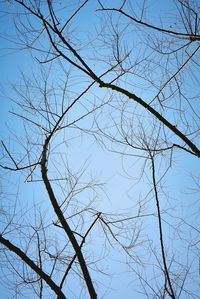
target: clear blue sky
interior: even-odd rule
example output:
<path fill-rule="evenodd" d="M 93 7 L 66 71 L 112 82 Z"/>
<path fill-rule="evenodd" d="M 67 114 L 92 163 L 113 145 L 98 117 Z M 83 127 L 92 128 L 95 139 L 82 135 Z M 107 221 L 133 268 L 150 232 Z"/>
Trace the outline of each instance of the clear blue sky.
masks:
<path fill-rule="evenodd" d="M 103 193 L 100 189 L 96 205 L 96 208 L 105 213 L 118 213 L 131 211 L 132 215 L 137 212 L 135 205 L 139 198 L 144 198 L 150 189 L 151 181 L 147 178 L 151 170 L 147 169 L 146 174 L 136 186 L 134 178 L 140 176 L 141 164 L 137 158 L 129 157 L 122 159 L 121 155 L 107 150 L 99 146 L 95 139 L 87 135 L 83 137 L 74 130 L 66 138 L 72 138 L 67 149 L 70 168 L 77 170 L 85 163 L 88 167 L 84 179 L 92 177 L 105 184 Z M 16 50 L 16 45 L 9 41 L 8 33 L 14 33 L 14 28 L 9 16 L 4 15 L 0 19 L 0 66 L 1 70 L 0 79 L 0 136 L 11 148 L 15 154 L 19 149 L 13 141 L 12 130 L 20 136 L 23 127 L 19 120 L 8 112 L 19 110 L 9 98 L 16 97 L 12 85 L 21 85 L 21 72 L 23 71 L 27 76 L 31 76 L 32 71 L 37 71 L 37 60 L 33 62 L 33 58 L 27 50 Z M 170 250 L 171 243 L 170 238 L 178 239 L 175 231 L 171 231 L 167 221 L 177 226 L 181 218 L 198 228 L 199 222 L 197 211 L 199 207 L 199 195 L 187 188 L 195 186 L 190 173 L 198 176 L 199 168 L 196 158 L 179 153 L 176 156 L 176 160 L 173 166 L 164 179 L 162 189 L 161 204 L 168 216 L 165 217 L 166 223 L 165 232 L 170 236 L 165 247 Z M 105 293 L 105 299 L 138 298 L 145 298 L 144 295 L 135 293 L 136 284 L 134 273 L 138 266 L 132 263 L 130 268 L 126 263 L 128 258 L 119 253 L 120 247 L 116 249 L 111 251 L 102 264 L 104 268 L 111 276 L 97 276 L 106 287 L 102 286 L 100 292 Z M 14 174 L 6 181 L 4 177 L 2 181 L 9 194 L 18 192 L 19 201 L 24 209 L 32 206 L 34 201 L 37 204 L 42 202 L 41 206 L 44 208 L 48 206 L 44 200 L 45 195 L 44 188 L 37 184 L 23 184 L 24 177 Z M 75 22 L 74 27 L 80 36 L 89 30 L 91 35 L 95 35 L 95 29 L 94 24 L 98 26 L 99 19 L 98 14 L 92 14 L 96 1 L 91 1 L 91 5 L 85 8 Z M 149 14 L 154 24 L 158 22 L 157 17 L 165 14 L 174 7 L 172 1 L 149 1 Z M 152 241 L 158 242 L 156 219 L 149 218 L 143 225 L 142 238 L 149 234 Z M 188 260 L 194 259 L 194 271 L 198 272 L 197 265 L 197 250 L 189 252 L 183 250 L 181 241 L 177 241 L 176 246 L 181 253 L 180 260 L 188 253 Z M 145 244 L 138 244 L 135 255 L 140 254 L 145 261 L 145 248 L 150 245 Z M 2 285 L 0 291 L 1 299 L 13 298 Z M 97 245 L 101 240 L 101 234 L 92 244 L 97 252 L 103 250 Z M 98 87 L 89 94 L 89 100 L 94 101 Z M 147 274 L 151 276 L 156 269 L 149 269 L 147 260 Z M 162 174 L 164 166 L 162 161 L 158 174 L 158 179 Z M 20 189 L 18 190 L 17 184 L 9 185 L 9 180 L 18 183 L 20 179 Z M 155 212 L 155 207 L 147 206 L 146 211 Z M 61 71 L 52 75 L 61 78 Z M 78 106 L 74 113 L 80 112 L 82 106 Z M 5 10 L 7 5 L 2 4 L 1 11 Z M 193 217 L 184 218 L 186 215 L 193 215 Z M 187 239 L 189 233 L 189 229 L 185 234 Z M 98 63 L 97 71 L 101 71 Z M 152 257 L 154 248 L 152 243 Z M 101 97 L 104 93 L 96 95 Z M 195 240 L 195 235 L 190 238 Z M 148 97 L 148 91 L 144 96 Z M 182 227 L 187 230 L 188 226 Z M 181 237 L 185 236 L 183 231 Z M 108 1 L 112 6 L 112 1 Z"/>

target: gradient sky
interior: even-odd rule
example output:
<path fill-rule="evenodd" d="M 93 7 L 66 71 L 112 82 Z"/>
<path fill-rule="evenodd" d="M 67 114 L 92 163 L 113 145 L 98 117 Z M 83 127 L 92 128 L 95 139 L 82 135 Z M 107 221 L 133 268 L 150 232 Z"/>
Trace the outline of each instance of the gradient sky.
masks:
<path fill-rule="evenodd" d="M 140 168 L 136 158 L 132 160 L 128 157 L 123 160 L 119 154 L 106 151 L 99 146 L 92 137 L 84 138 L 84 144 L 79 137 L 74 141 L 71 149 L 69 149 L 70 162 L 71 166 L 77 169 L 87 160 L 86 166 L 88 165 L 86 178 L 92 175 L 103 183 L 106 182 L 105 191 L 100 193 L 97 203 L 97 208 L 101 211 L 107 213 L 113 212 L 118 213 L 131 208 L 134 214 L 134 200 L 140 196 L 145 196 L 149 189 L 148 183 L 140 182 L 139 186 L 135 186 L 132 179 L 140 173 Z M 11 42 L 8 33 L 13 33 L 14 28 L 9 16 L 7 16 L 2 12 L 6 9 L 6 5 L 0 3 L 2 14 L 0 21 L 0 67 L 1 71 L 0 78 L 0 137 L 7 144 L 12 144 L 12 136 L 9 128 L 20 134 L 22 127 L 19 120 L 8 112 L 16 109 L 16 105 L 8 98 L 14 96 L 12 85 L 17 85 L 21 83 L 20 74 L 22 70 L 26 75 L 30 75 L 32 71 L 37 70 L 37 61 L 33 61 L 33 57 L 25 50 L 17 50 L 15 43 Z M 194 214 L 195 216 L 187 219 L 188 223 L 199 227 L 199 220 L 197 216 L 197 210 L 199 206 L 199 195 L 188 189 L 189 186 L 193 187 L 194 183 L 191 174 L 198 176 L 199 170 L 199 166 L 197 163 L 197 158 L 185 155 L 181 153 L 176 153 L 176 161 L 172 170 L 170 170 L 165 178 L 164 192 L 165 196 L 174 199 L 173 204 L 166 205 L 166 210 L 170 207 L 177 208 L 176 217 L 173 221 L 176 225 L 179 221 L 178 217 L 184 217 L 185 213 L 190 209 L 190 215 Z M 133 271 L 126 266 L 126 258 L 117 250 L 112 251 L 109 257 L 105 262 L 105 268 L 111 266 L 111 275 L 108 280 L 107 276 L 102 275 L 101 280 L 102 284 L 110 284 L 110 288 L 105 288 L 105 299 L 138 298 L 145 298 L 144 295 L 135 293 L 135 284 L 133 276 Z M 33 200 L 36 204 L 43 201 L 44 191 L 43 187 L 23 183 L 23 177 L 18 180 L 17 176 L 13 175 L 10 179 L 20 183 L 19 197 L 23 208 L 28 207 Z M 155 1 L 149 1 L 150 14 L 155 25 L 157 21 L 157 16 L 161 16 L 166 9 L 171 11 L 173 7 L 172 1 Z M 88 8 L 84 8 L 76 22 L 78 27 L 79 21 L 85 26 L 82 31 L 92 30 L 91 34 L 95 34 L 94 27 L 91 27 L 91 23 L 97 22 L 94 15 L 91 14 L 93 4 Z M 0 299 L 12 298 L 7 289 L 2 286 L 0 288 Z M 146 222 L 145 233 L 153 230 L 156 224 L 154 220 L 150 220 Z M 8 185 L 4 177 L 2 181 L 6 187 L 10 189 L 8 193 L 16 192 L 17 185 Z M 166 233 L 173 235 L 170 231 L 170 228 L 166 226 Z M 195 259 L 193 266 L 195 271 L 198 263 Z M 124 167 L 129 173 L 129 179 L 124 171 Z M 167 221 L 171 219 L 170 213 L 165 219 Z M 154 234 L 152 240 L 158 238 Z M 13 151 L 17 149 L 12 145 Z M 96 247 L 98 242 L 94 242 Z M 182 245 L 180 241 L 180 250 Z M 119 259 L 118 263 L 114 262 Z M 161 170 L 158 177 L 162 172 Z"/>

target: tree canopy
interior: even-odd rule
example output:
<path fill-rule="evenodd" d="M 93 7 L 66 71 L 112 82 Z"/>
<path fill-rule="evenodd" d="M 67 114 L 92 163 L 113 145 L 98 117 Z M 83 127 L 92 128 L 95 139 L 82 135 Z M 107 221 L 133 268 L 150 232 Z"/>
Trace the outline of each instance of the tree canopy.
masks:
<path fill-rule="evenodd" d="M 200 263 L 199 242 L 199 191 L 200 181 L 199 170 L 200 146 L 199 63 L 200 35 L 199 2 L 194 0 L 157 1 L 111 0 L 62 1 L 54 0 L 3 0 L 1 12 L 2 27 L 1 38 L 3 45 L 1 49 L 3 60 L 6 54 L 9 85 L 2 81 L 1 90 L 2 102 L 9 111 L 5 117 L 7 122 L 1 135 L 1 154 L 0 158 L 1 184 L 0 264 L 2 271 L 1 280 L 8 298 L 116 298 L 199 298 L 199 267 Z"/>

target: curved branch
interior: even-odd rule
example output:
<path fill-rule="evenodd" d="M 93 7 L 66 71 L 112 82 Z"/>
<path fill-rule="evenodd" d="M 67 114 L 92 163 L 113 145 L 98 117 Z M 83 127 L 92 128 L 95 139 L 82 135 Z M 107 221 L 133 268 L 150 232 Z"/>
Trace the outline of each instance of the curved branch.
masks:
<path fill-rule="evenodd" d="M 161 32 L 165 34 L 169 34 L 171 35 L 183 37 L 189 39 L 191 42 L 196 41 L 200 41 L 200 35 L 190 34 L 188 33 L 178 32 L 170 30 L 169 30 L 155 26 L 133 17 L 125 12 L 121 9 L 111 8 L 104 8 L 102 9 L 98 9 L 98 11 L 114 11 L 120 13 L 133 21 L 148 28 L 153 29 L 157 31 Z"/>
<path fill-rule="evenodd" d="M 48 178 L 47 173 L 48 172 L 47 165 L 47 158 L 48 146 L 50 139 L 52 135 L 48 135 L 50 136 L 46 138 L 43 148 L 41 163 L 41 167 L 42 177 L 44 183 L 50 200 L 54 209 L 55 212 L 60 222 L 70 241 L 73 247 L 78 259 L 88 290 L 91 299 L 97 299 L 97 295 L 95 291 L 91 277 L 85 260 L 80 247 L 74 235 L 74 234 L 65 218 L 59 206 Z"/>

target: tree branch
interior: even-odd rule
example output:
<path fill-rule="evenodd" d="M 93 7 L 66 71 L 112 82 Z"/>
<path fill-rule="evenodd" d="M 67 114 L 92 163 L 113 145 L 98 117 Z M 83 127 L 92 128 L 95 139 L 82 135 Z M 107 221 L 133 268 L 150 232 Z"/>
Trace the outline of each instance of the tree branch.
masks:
<path fill-rule="evenodd" d="M 61 290 L 50 277 L 49 275 L 48 275 L 35 264 L 21 249 L 17 247 L 8 240 L 6 239 L 1 235 L 0 236 L 0 243 L 2 244 L 17 255 L 36 273 L 44 280 L 57 295 L 59 299 L 66 299 L 66 297 L 62 291 Z"/>

